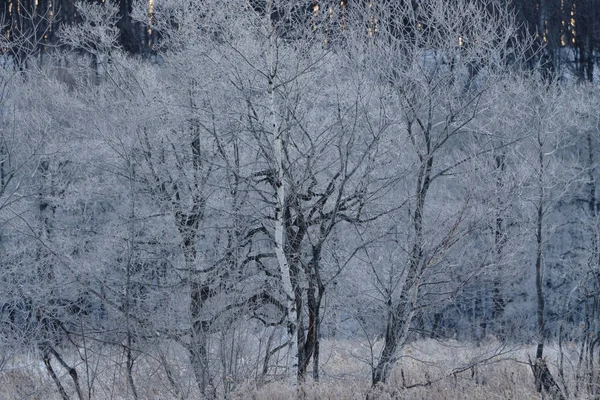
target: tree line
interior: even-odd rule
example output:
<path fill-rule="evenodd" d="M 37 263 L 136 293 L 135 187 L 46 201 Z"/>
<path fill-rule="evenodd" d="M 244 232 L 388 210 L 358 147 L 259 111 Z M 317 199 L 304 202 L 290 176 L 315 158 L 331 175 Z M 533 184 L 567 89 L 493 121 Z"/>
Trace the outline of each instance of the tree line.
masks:
<path fill-rule="evenodd" d="M 556 72 L 576 75 L 581 80 L 593 81 L 599 40 L 600 30 L 596 22 L 600 16 L 600 12 L 594 0 L 503 0 L 515 13 L 523 35 L 536 37 L 539 46 L 544 46 L 544 52 L 535 53 L 544 59 L 545 67 Z M 56 30 L 61 24 L 72 24 L 79 21 L 74 0 L 1 0 L 0 5 L 0 13 L 3 17 L 5 36 L 33 35 L 37 40 L 31 41 L 39 47 L 38 52 L 43 52 L 48 45 L 57 43 Z M 344 14 L 356 8 L 371 7 L 376 0 L 315 0 L 299 2 L 288 11 L 275 7 L 272 11 L 274 19 L 288 19 L 287 27 L 282 24 L 281 30 L 290 28 L 289 21 L 324 21 L 331 18 L 334 14 Z M 144 24 L 131 17 L 134 2 L 130 0 L 119 0 L 119 44 L 128 51 L 148 56 L 153 53 L 154 43 L 157 39 L 156 34 Z M 266 12 L 266 6 L 263 1 L 249 0 L 247 4 L 260 14 Z M 142 2 L 151 18 L 155 7 L 161 7 L 161 1 L 146 0 Z M 420 7 L 420 1 L 411 0 L 414 9 Z M 105 0 L 86 0 L 91 3 L 103 3 Z M 387 19 L 395 19 L 393 9 Z"/>

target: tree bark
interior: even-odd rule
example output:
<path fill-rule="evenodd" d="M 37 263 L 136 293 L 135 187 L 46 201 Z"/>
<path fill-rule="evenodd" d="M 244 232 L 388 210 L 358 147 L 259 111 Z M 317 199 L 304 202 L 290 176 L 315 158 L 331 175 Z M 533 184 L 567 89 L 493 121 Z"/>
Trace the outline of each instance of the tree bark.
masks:
<path fill-rule="evenodd" d="M 507 236 L 506 228 L 503 215 L 504 209 L 504 203 L 501 197 L 504 190 L 504 174 L 506 167 L 506 155 L 502 153 L 495 157 L 495 164 L 497 176 L 496 183 L 496 190 L 498 194 L 498 209 L 495 221 L 494 236 L 494 243 L 496 256 L 496 260 L 500 262 Z M 492 301 L 493 305 L 492 314 L 492 322 L 494 325 L 494 330 L 496 334 L 500 334 L 499 318 L 502 316 L 506 303 L 502 289 L 502 280 L 500 276 L 495 276 L 493 283 Z M 500 271 L 496 271 L 496 274 L 500 275 Z M 504 146 L 501 142 L 500 146 Z"/>
<path fill-rule="evenodd" d="M 555 399 L 563 400 L 564 396 L 560 388 L 554 379 L 543 356 L 545 337 L 545 326 L 544 322 L 545 302 L 543 290 L 542 272 L 543 264 L 543 234 L 545 198 L 544 179 L 545 172 L 543 143 L 538 132 L 538 191 L 536 225 L 536 259 L 535 263 L 536 283 L 537 311 L 537 345 L 535 362 L 529 361 L 534 375 L 536 389 L 539 393 L 546 392 Z"/>
<path fill-rule="evenodd" d="M 275 182 L 277 199 L 275 213 L 275 250 L 280 272 L 283 292 L 286 297 L 287 309 L 286 325 L 288 340 L 288 373 L 298 367 L 298 336 L 303 333 L 298 331 L 297 323 L 294 319 L 298 320 L 299 314 L 303 311 L 297 309 L 297 298 L 290 273 L 290 267 L 285 248 L 286 244 L 284 238 L 286 223 L 285 218 L 286 198 L 285 169 L 283 149 L 284 145 L 284 133 L 280 126 L 279 119 L 279 110 L 275 88 L 275 81 L 277 77 L 278 57 L 278 50 L 276 22 L 272 20 L 273 0 L 268 0 L 265 17 L 269 37 L 268 56 L 269 70 L 267 92 L 269 99 L 269 113 L 273 143 L 276 173 Z"/>
<path fill-rule="evenodd" d="M 397 352 L 407 336 L 410 325 L 414 316 L 413 310 L 417 299 L 419 280 L 421 273 L 423 257 L 423 219 L 425 203 L 431 180 L 431 175 L 433 164 L 433 155 L 430 154 L 431 146 L 429 132 L 423 132 L 426 148 L 426 154 L 423 159 L 417 177 L 416 205 L 413 214 L 413 229 L 414 241 L 411 251 L 406 281 L 402 290 L 398 303 L 394 305 L 392 299 L 388 299 L 388 318 L 384 346 L 376 366 L 372 372 L 372 387 L 380 383 L 386 383 L 397 358 Z"/>
<path fill-rule="evenodd" d="M 544 344 L 544 302 L 542 276 L 543 235 L 544 199 L 545 195 L 543 177 L 544 179 L 544 155 L 541 141 L 538 135 L 538 169 L 538 194 L 536 228 L 536 259 L 535 263 L 536 285 L 537 307 L 537 340 L 538 342 L 536 352 L 536 366 L 538 363 L 537 359 L 542 361 Z M 540 382 L 536 377 L 536 384 L 539 393 L 541 390 Z"/>
<path fill-rule="evenodd" d="M 202 396 L 210 399 L 212 391 L 208 390 L 212 387 L 212 380 L 209 369 L 209 362 L 207 340 L 210 323 L 204 319 L 204 304 L 211 296 L 211 291 L 209 285 L 201 282 L 196 272 L 196 261 L 197 263 L 195 240 L 201 217 L 200 211 L 201 207 L 197 205 L 198 209 L 193 213 L 188 215 L 180 212 L 176 215 L 182 239 L 182 246 L 188 274 L 190 294 L 190 304 L 191 338 L 189 350 L 190 354 L 190 360 L 199 389 Z"/>

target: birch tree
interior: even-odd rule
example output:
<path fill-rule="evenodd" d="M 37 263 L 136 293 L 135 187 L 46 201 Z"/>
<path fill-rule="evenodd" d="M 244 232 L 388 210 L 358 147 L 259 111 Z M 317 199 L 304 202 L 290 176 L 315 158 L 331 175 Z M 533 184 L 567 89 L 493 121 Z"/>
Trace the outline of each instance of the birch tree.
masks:
<path fill-rule="evenodd" d="M 247 105 L 245 121 L 263 168 L 251 174 L 261 198 L 274 209 L 274 217 L 264 216 L 266 222 L 272 218 L 272 234 L 282 291 L 287 303 L 285 325 L 288 337 L 288 365 L 290 372 L 295 370 L 299 384 L 304 381 L 311 359 L 313 359 L 313 377 L 318 380 L 320 311 L 327 285 L 341 271 L 325 269 L 322 261 L 332 234 L 340 223 L 354 224 L 373 217 L 362 214 L 369 199 L 377 198 L 382 183 L 373 183 L 374 160 L 386 123 L 378 118 L 373 94 L 369 91 L 365 76 L 344 64 L 348 59 L 336 56 L 325 47 L 324 36 L 311 30 L 311 26 L 296 16 L 301 5 L 290 2 L 268 2 L 264 14 L 259 7 L 256 18 L 249 29 L 255 29 L 256 41 L 243 47 L 243 42 L 232 43 L 232 50 L 243 54 L 241 66 L 231 67 L 248 73 L 235 72 L 236 88 L 242 93 Z"/>

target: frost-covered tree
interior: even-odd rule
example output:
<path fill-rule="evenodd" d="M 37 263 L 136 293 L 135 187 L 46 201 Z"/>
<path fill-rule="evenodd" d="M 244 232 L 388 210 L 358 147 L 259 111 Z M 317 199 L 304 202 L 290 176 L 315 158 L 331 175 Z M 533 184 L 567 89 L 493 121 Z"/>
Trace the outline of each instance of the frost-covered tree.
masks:
<path fill-rule="evenodd" d="M 414 322 L 421 328 L 423 307 L 438 301 L 441 293 L 452 293 L 453 289 L 442 284 L 457 261 L 452 249 L 469 238 L 472 228 L 470 190 L 461 177 L 478 157 L 493 151 L 494 141 L 480 140 L 473 121 L 483 112 L 490 91 L 518 61 L 514 57 L 520 50 L 516 40 L 517 25 L 512 14 L 505 8 L 493 2 L 483 4 L 477 1 L 446 2 L 433 0 L 415 4 L 408 2 L 381 2 L 365 8 L 366 15 L 359 20 L 371 21 L 372 26 L 363 39 L 372 42 L 370 63 L 379 84 L 387 86 L 386 114 L 401 141 L 406 144 L 399 159 L 403 164 L 396 172 L 409 171 L 401 178 L 406 191 L 399 200 L 407 202 L 390 232 L 399 232 L 390 241 L 398 246 L 385 278 L 374 271 L 378 290 L 384 297 L 386 326 L 383 347 L 373 368 L 373 385 L 386 381 Z M 486 248 L 479 257 L 484 261 Z"/>

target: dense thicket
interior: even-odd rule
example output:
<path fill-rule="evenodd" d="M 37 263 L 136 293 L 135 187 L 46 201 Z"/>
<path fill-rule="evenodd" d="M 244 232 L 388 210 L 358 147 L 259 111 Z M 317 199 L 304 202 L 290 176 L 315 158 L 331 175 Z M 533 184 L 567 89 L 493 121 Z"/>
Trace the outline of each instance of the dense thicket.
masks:
<path fill-rule="evenodd" d="M 578 348 L 578 393 L 598 393 L 600 239 L 597 190 L 598 110 L 600 91 L 591 83 L 595 66 L 592 24 L 559 20 L 565 46 L 548 31 L 526 35 L 519 20 L 552 11 L 551 2 L 517 10 L 499 1 L 445 0 L 331 3 L 307 1 L 191 2 L 163 0 L 152 5 L 117 2 L 63 4 L 73 17 L 58 25 L 35 11 L 46 3 L 42 2 L 9 4 L 5 14 L 17 19 L 5 31 L 0 69 L 0 346 L 5 358 L 31 352 L 42 361 L 61 396 L 102 397 L 105 389 L 95 382 L 100 366 L 113 365 L 135 398 L 138 367 L 145 357 L 157 361 L 175 397 L 228 395 L 240 383 L 290 376 L 290 383 L 320 378 L 321 339 L 352 339 L 372 349 L 369 364 L 373 386 L 387 381 L 405 343 L 425 336 L 478 342 L 491 336 L 503 343 L 536 343 L 532 366 L 539 389 L 559 398 L 568 395 L 546 367 L 543 346 L 552 341 L 568 341 Z M 585 5 L 564 2 L 557 16 L 584 13 Z M 135 55 L 151 38 L 152 58 Z M 145 42 L 124 46 L 124 40 L 142 32 Z M 174 353 L 188 356 L 176 369 Z M 27 18 L 22 10 L 35 7 Z"/>

